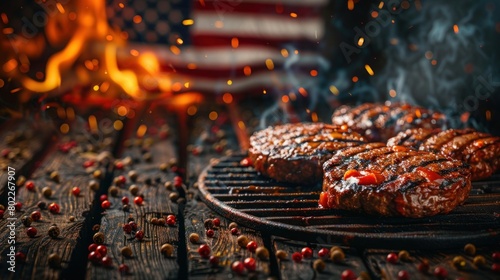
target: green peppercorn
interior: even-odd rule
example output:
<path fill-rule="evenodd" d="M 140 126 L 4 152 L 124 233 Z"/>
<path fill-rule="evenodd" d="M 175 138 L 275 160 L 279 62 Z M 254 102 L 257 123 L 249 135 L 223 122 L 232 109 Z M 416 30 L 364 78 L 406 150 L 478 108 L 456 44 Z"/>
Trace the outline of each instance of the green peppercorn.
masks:
<path fill-rule="evenodd" d="M 51 238 L 57 238 L 60 234 L 60 229 L 55 225 L 53 225 L 49 227 L 48 234 Z"/>
<path fill-rule="evenodd" d="M 95 170 L 93 173 L 93 177 L 96 179 L 100 179 L 102 176 L 102 172 L 99 170 Z"/>
<path fill-rule="evenodd" d="M 313 267 L 315 271 L 321 272 L 325 270 L 326 266 L 325 262 L 321 259 L 316 259 L 313 263 Z"/>
<path fill-rule="evenodd" d="M 33 219 L 29 216 L 25 215 L 21 217 L 21 220 L 24 226 L 29 227 L 30 227 L 30 226 L 33 221 Z"/>
<path fill-rule="evenodd" d="M 245 248 L 246 248 L 247 245 L 249 241 L 248 237 L 247 237 L 244 235 L 239 235 L 237 239 L 237 243 L 240 247 Z"/>
<path fill-rule="evenodd" d="M 123 256 L 129 258 L 131 257 L 133 253 L 131 247 L 127 246 L 125 246 L 121 248 L 120 251 Z"/>
<path fill-rule="evenodd" d="M 94 234 L 93 239 L 94 243 L 99 244 L 103 244 L 105 239 L 105 237 L 103 233 L 102 232 L 98 232 Z"/>
<path fill-rule="evenodd" d="M 464 248 L 465 253 L 472 256 L 476 254 L 476 249 L 475 245 L 468 243 L 470 244 L 466 244 Z"/>
<path fill-rule="evenodd" d="M 330 252 L 330 258 L 333 262 L 338 263 L 343 262 L 345 258 L 345 255 L 343 251 L 338 249 Z"/>
<path fill-rule="evenodd" d="M 170 244 L 167 243 L 162 245 L 160 250 L 162 254 L 166 256 L 166 257 L 170 257 L 172 256 L 174 251 L 174 247 Z"/>
<path fill-rule="evenodd" d="M 42 193 L 44 197 L 49 198 L 52 196 L 52 189 L 49 187 L 45 187 L 42 189 Z"/>
<path fill-rule="evenodd" d="M 89 183 L 89 188 L 94 191 L 97 191 L 99 188 L 99 183 L 97 181 L 93 180 L 92 179 Z"/>
<path fill-rule="evenodd" d="M 175 203 L 176 202 L 179 200 L 179 194 L 175 192 L 171 192 L 173 193 L 170 193 L 169 197 L 171 201 Z"/>
<path fill-rule="evenodd" d="M 262 246 L 259 246 L 256 250 L 256 255 L 259 259 L 264 261 L 269 259 L 269 253 L 268 249 Z"/>
<path fill-rule="evenodd" d="M 457 256 L 453 258 L 452 262 L 454 266 L 458 269 L 462 269 L 463 268 L 466 266 L 466 260 L 461 256 Z"/>
<path fill-rule="evenodd" d="M 485 265 L 486 265 L 486 260 L 482 255 L 478 255 L 474 257 L 473 262 L 476 266 L 481 267 Z"/>
<path fill-rule="evenodd" d="M 132 170 L 128 172 L 128 175 L 130 179 L 132 182 L 136 182 L 136 181 L 138 177 L 138 173 L 134 170 Z"/>
<path fill-rule="evenodd" d="M 109 192 L 110 196 L 115 197 L 117 196 L 119 191 L 118 187 L 114 186 L 112 186 L 109 188 Z"/>
<path fill-rule="evenodd" d="M 53 171 L 50 175 L 51 180 L 52 180 L 57 183 L 60 183 L 60 176 L 58 172 L 57 171 Z"/>
<path fill-rule="evenodd" d="M 410 253 L 406 250 L 401 250 L 398 254 L 399 259 L 402 261 L 409 261 L 411 260 L 410 255 Z"/>
<path fill-rule="evenodd" d="M 228 227 L 230 229 L 237 228 L 238 226 L 238 224 L 234 222 L 231 222 Z"/>
<path fill-rule="evenodd" d="M 137 185 L 133 184 L 129 187 L 129 189 L 130 193 L 134 196 L 138 196 L 137 195 L 139 191 L 139 187 Z"/>
<path fill-rule="evenodd" d="M 168 181 L 164 183 L 164 185 L 167 190 L 172 191 L 174 190 L 172 182 Z"/>
<path fill-rule="evenodd" d="M 286 253 L 284 250 L 277 250 L 276 253 L 276 257 L 281 260 L 286 260 L 288 257 L 287 251 Z"/>
<path fill-rule="evenodd" d="M 164 172 L 168 170 L 168 165 L 167 163 L 163 163 L 159 165 L 159 169 Z"/>
<path fill-rule="evenodd" d="M 199 242 L 199 235 L 196 233 L 191 233 L 189 236 L 189 240 L 190 242 L 195 244 Z"/>

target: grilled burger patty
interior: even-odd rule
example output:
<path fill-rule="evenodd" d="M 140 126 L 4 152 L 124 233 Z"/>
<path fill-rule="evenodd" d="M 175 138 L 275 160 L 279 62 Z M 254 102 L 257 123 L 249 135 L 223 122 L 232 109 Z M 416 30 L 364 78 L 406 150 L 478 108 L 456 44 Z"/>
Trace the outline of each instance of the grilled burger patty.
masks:
<path fill-rule="evenodd" d="M 324 165 L 323 191 L 320 196 L 319 203 L 321 207 L 351 210 L 377 215 L 388 216 L 402 216 L 416 218 L 430 216 L 451 211 L 468 197 L 471 186 L 471 174 L 468 165 L 460 161 L 447 158 L 442 155 L 416 151 L 400 146 L 388 147 L 383 143 L 370 143 L 340 150 L 329 160 Z"/>
<path fill-rule="evenodd" d="M 257 171 L 265 175 L 278 181 L 285 182 L 305 184 L 313 184 L 321 181 L 323 175 L 322 164 L 334 154 L 338 150 L 342 148 L 355 146 L 365 142 L 361 135 L 352 132 L 345 127 L 337 126 L 321 123 L 300 123 L 298 124 L 288 124 L 271 127 L 257 132 L 252 135 L 250 139 L 251 146 L 249 150 L 249 155 Z"/>
<path fill-rule="evenodd" d="M 486 133 L 479 132 L 473 129 L 449 129 L 444 131 L 428 129 L 409 129 L 388 140 L 388 146 L 401 145 L 411 147 L 418 150 L 441 154 L 445 156 L 467 162 L 471 166 L 472 180 L 477 180 L 486 178 L 500 170 L 500 137 L 496 137 Z"/>
<path fill-rule="evenodd" d="M 391 137 L 395 136 L 399 132 L 411 128 L 442 128 L 445 124 L 445 116 L 440 113 L 431 111 L 427 109 L 406 104 L 398 104 L 400 103 L 390 104 L 365 103 L 356 107 L 342 106 L 335 111 L 332 117 L 333 124 L 340 125 L 347 125 L 355 131 L 363 135 L 370 141 L 385 141 Z"/>

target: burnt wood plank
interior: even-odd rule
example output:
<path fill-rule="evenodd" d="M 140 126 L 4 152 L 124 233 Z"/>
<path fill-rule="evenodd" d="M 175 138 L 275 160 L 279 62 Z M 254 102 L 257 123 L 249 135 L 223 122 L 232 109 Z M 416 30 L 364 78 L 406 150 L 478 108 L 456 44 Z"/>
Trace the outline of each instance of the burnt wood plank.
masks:
<path fill-rule="evenodd" d="M 18 188 L 16 200 L 23 203 L 21 211 L 16 212 L 16 251 L 20 251 L 26 254 L 26 262 L 17 261 L 19 268 L 15 274 L 6 274 L 2 270 L 2 279 L 14 278 L 59 279 L 62 271 L 67 267 L 79 238 L 79 234 L 90 205 L 94 197 L 94 192 L 90 190 L 89 182 L 92 178 L 90 173 L 98 169 L 102 171 L 104 167 L 96 161 L 92 167 L 84 167 L 83 163 L 91 158 L 97 159 L 99 152 L 106 150 L 113 141 L 110 135 L 104 135 L 97 143 L 89 143 L 85 137 L 81 137 L 84 130 L 85 122 L 76 122 L 71 125 L 74 132 L 59 138 L 60 140 L 49 147 L 45 147 L 48 155 L 42 161 L 29 179 L 35 183 L 35 191 L 29 191 L 26 187 Z M 36 210 L 41 211 L 42 219 L 31 224 L 38 232 L 35 238 L 28 237 L 26 233 L 27 227 L 21 223 L 21 216 L 28 215 Z M 7 252 L 6 231 L 5 220 L 1 220 L 0 248 L 3 257 Z M 43 201 L 47 205 L 53 202 L 59 204 L 61 211 L 57 214 L 49 212 L 47 208 L 40 210 L 37 205 L 39 201 Z M 60 268 L 53 268 L 48 265 L 48 256 L 52 253 L 56 253 L 62 258 L 62 264 Z M 60 229 L 60 235 L 56 238 L 48 237 L 48 228 L 54 224 Z M 53 194 L 49 197 L 43 196 L 42 189 L 46 187 L 50 188 Z M 79 196 L 73 195 L 71 191 L 76 185 L 82 190 Z M 59 179 L 50 178 L 50 172 L 57 171 Z M 61 147 L 67 144 L 73 147 L 65 151 Z M 88 151 L 89 145 L 93 147 L 93 151 Z"/>

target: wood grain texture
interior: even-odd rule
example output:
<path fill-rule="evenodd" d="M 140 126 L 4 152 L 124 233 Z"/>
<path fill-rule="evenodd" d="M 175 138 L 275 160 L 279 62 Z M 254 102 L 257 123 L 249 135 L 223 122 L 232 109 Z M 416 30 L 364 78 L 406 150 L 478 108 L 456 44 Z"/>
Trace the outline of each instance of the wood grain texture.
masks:
<path fill-rule="evenodd" d="M 124 175 L 127 180 L 126 184 L 120 187 L 117 197 L 109 196 L 112 207 L 104 212 L 99 231 L 104 233 L 106 237 L 105 243 L 108 247 L 108 255 L 112 257 L 114 263 L 112 268 L 107 268 L 89 263 L 87 267 L 87 279 L 116 279 L 122 276 L 118 269 L 119 264 L 126 264 L 130 269 L 130 277 L 134 279 L 177 279 L 178 271 L 178 265 L 175 252 L 173 257 L 166 257 L 161 254 L 160 248 L 164 243 L 169 243 L 177 247 L 178 231 L 177 226 L 167 226 L 153 225 L 149 220 L 154 217 L 158 218 L 177 213 L 177 205 L 169 200 L 170 191 L 164 187 L 164 183 L 173 180 L 174 173 L 161 171 L 158 166 L 162 163 L 167 163 L 170 159 L 175 157 L 175 152 L 170 139 L 161 139 L 155 137 L 145 140 L 131 139 L 132 145 L 125 150 L 123 158 L 131 157 L 132 163 L 121 170 L 115 169 L 114 176 Z M 145 234 L 144 240 L 139 241 L 123 231 L 122 226 L 127 220 L 130 215 Z M 139 193 L 145 197 L 143 206 L 134 205 L 134 196 L 129 192 L 129 188 L 133 183 L 139 187 Z M 130 213 L 122 211 L 122 204 L 120 200 L 123 196 L 127 196 L 130 201 L 131 209 Z M 124 246 L 131 246 L 133 253 L 132 258 L 123 258 L 119 250 Z M 127 173 L 133 169 L 139 174 L 137 182 L 132 182 Z M 144 159 L 147 152 L 153 156 L 149 162 Z M 151 146 L 143 143 L 154 142 Z"/>
<path fill-rule="evenodd" d="M 20 211 L 16 212 L 16 250 L 25 253 L 27 257 L 25 263 L 18 261 L 19 269 L 15 274 L 6 274 L 6 270 L 2 271 L 3 278 L 40 279 L 59 279 L 61 271 L 65 269 L 71 258 L 73 250 L 79 239 L 80 230 L 94 195 L 87 185 L 91 178 L 89 173 L 96 169 L 104 168 L 97 163 L 91 168 L 84 168 L 83 163 L 89 157 L 95 157 L 97 153 L 84 153 L 85 148 L 89 143 L 85 141 L 77 142 L 77 146 L 72 149 L 67 153 L 61 152 L 58 145 L 78 138 L 79 133 L 74 133 L 60 139 L 60 141 L 48 147 L 48 156 L 42 160 L 35 171 L 29 179 L 35 183 L 35 191 L 29 191 L 24 187 L 18 189 L 16 200 L 24 205 Z M 41 210 L 42 219 L 31 224 L 39 232 L 35 238 L 28 237 L 26 233 L 27 227 L 22 224 L 21 217 L 25 215 L 29 215 L 35 210 Z M 0 221 L 1 230 L 0 239 L 0 249 L 3 258 L 7 253 L 7 246 L 6 238 L 8 234 L 5 219 Z M 38 201 L 43 201 L 48 205 L 53 202 L 58 203 L 61 209 L 60 214 L 53 214 L 46 209 L 42 210 L 37 206 Z M 57 253 L 62 259 L 62 266 L 59 270 L 48 266 L 48 256 L 52 253 Z M 53 224 L 57 225 L 62 233 L 56 238 L 50 238 L 47 233 L 49 228 Z M 52 196 L 44 197 L 41 190 L 45 187 L 49 187 L 52 191 Z M 77 197 L 70 192 L 74 186 L 80 187 L 82 193 Z M 54 171 L 58 171 L 60 180 L 56 181 L 50 178 L 49 174 Z M 70 216 L 74 216 L 76 221 L 70 222 Z"/>
<path fill-rule="evenodd" d="M 398 253 L 398 251 L 378 250 L 366 250 L 364 256 L 368 265 L 377 278 L 390 279 L 398 279 L 398 275 L 399 271 L 404 270 L 408 272 L 412 279 L 437 279 L 433 274 L 434 269 L 439 266 L 445 268 L 448 273 L 448 279 L 482 279 L 486 280 L 499 278 L 490 270 L 493 263 L 491 256 L 495 249 L 493 246 L 492 248 L 477 248 L 477 255 L 481 255 L 485 257 L 486 261 L 486 265 L 482 267 L 477 267 L 473 262 L 474 256 L 468 255 L 461 250 L 456 250 L 436 252 L 424 251 L 409 251 L 411 258 L 409 261 L 399 261 L 394 264 L 388 262 L 386 258 L 389 253 Z M 459 269 L 453 265 L 453 259 L 457 256 L 461 256 L 466 260 L 466 264 L 464 268 Z M 429 260 L 429 271 L 425 273 L 418 270 L 418 265 L 425 259 Z"/>

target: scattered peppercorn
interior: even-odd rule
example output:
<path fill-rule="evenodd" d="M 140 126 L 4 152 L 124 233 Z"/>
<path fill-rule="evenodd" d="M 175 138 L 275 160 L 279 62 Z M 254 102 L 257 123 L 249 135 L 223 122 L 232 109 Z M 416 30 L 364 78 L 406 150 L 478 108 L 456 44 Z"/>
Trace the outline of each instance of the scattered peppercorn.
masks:
<path fill-rule="evenodd" d="M 239 229 L 236 227 L 235 227 L 231 229 L 231 234 L 234 235 L 239 235 Z"/>
<path fill-rule="evenodd" d="M 486 265 L 486 260 L 483 255 L 478 255 L 474 257 L 473 262 L 476 266 L 481 267 L 485 265 Z"/>
<path fill-rule="evenodd" d="M 42 189 L 42 193 L 44 197 L 49 198 L 52 196 L 52 189 L 49 187 L 45 187 Z"/>
<path fill-rule="evenodd" d="M 60 234 L 60 230 L 58 226 L 57 225 L 53 225 L 49 227 L 48 231 L 48 235 L 52 238 L 57 238 Z"/>
<path fill-rule="evenodd" d="M 213 219 L 206 219 L 204 222 L 205 229 L 210 229 L 214 228 L 214 226 Z"/>
<path fill-rule="evenodd" d="M 46 202 L 42 201 L 40 201 L 37 203 L 37 207 L 41 209 L 42 210 L 46 209 L 47 205 Z"/>
<path fill-rule="evenodd" d="M 123 256 L 129 258 L 132 256 L 132 251 L 131 247 L 127 246 L 125 246 L 121 248 L 120 251 Z"/>
<path fill-rule="evenodd" d="M 26 182 L 25 186 L 28 191 L 33 192 L 35 191 L 35 185 L 33 181 L 30 181 Z"/>
<path fill-rule="evenodd" d="M 115 197 L 117 197 L 119 190 L 120 189 L 116 186 L 112 186 L 109 188 L 109 192 L 110 196 Z"/>
<path fill-rule="evenodd" d="M 244 264 L 240 261 L 236 261 L 232 263 L 231 266 L 232 271 L 239 275 L 243 274 L 244 270 Z"/>
<path fill-rule="evenodd" d="M 99 188 L 99 183 L 97 181 L 93 180 L 92 179 L 89 183 L 89 188 L 94 191 L 97 191 Z"/>
<path fill-rule="evenodd" d="M 231 222 L 228 227 L 230 229 L 237 228 L 238 226 L 238 224 L 234 222 Z"/>
<path fill-rule="evenodd" d="M 301 262 L 302 260 L 302 254 L 298 252 L 294 252 L 292 255 L 292 260 L 297 263 Z"/>
<path fill-rule="evenodd" d="M 256 260 L 254 258 L 250 257 L 249 257 L 245 259 L 243 263 L 245 268 L 249 271 L 255 271 L 256 269 Z"/>
<path fill-rule="evenodd" d="M 398 280 L 409 280 L 410 278 L 409 274 L 406 270 L 402 270 L 398 272 Z"/>
<path fill-rule="evenodd" d="M 255 252 L 257 257 L 261 260 L 263 260 L 264 261 L 269 259 L 269 253 L 268 249 L 262 246 L 261 246 L 257 248 L 256 248 Z M 248 246 L 247 244 L 247 248 L 248 250 Z"/>
<path fill-rule="evenodd" d="M 136 182 L 136 181 L 138 177 L 138 173 L 134 170 L 130 170 L 128 173 L 128 175 L 130 179 L 132 182 Z"/>
<path fill-rule="evenodd" d="M 123 274 L 128 274 L 129 272 L 129 267 L 125 264 L 120 264 L 119 269 L 120 273 Z"/>
<path fill-rule="evenodd" d="M 29 227 L 26 232 L 26 233 L 29 237 L 34 238 L 37 234 L 37 229 L 34 227 Z"/>
<path fill-rule="evenodd" d="M 326 266 L 325 262 L 321 259 L 316 259 L 313 263 L 313 267 L 315 271 L 321 272 L 325 270 Z"/>
<path fill-rule="evenodd" d="M 328 257 L 330 253 L 330 250 L 327 248 L 323 248 L 318 251 L 318 257 L 324 259 Z"/>
<path fill-rule="evenodd" d="M 359 274 L 358 278 L 355 279 L 357 280 L 371 280 L 371 278 L 369 274 L 365 271 L 363 271 Z"/>
<path fill-rule="evenodd" d="M 499 263 L 500 261 L 500 252 L 493 252 L 492 254 L 492 258 L 495 263 Z"/>
<path fill-rule="evenodd" d="M 161 253 L 167 257 L 171 257 L 172 256 L 174 251 L 174 247 L 170 244 L 166 243 L 167 244 L 163 244 L 160 249 Z"/>
<path fill-rule="evenodd" d="M 206 236 L 210 238 L 214 237 L 215 233 L 213 229 L 209 229 L 207 230 L 206 231 Z"/>
<path fill-rule="evenodd" d="M 15 210 L 17 211 L 21 211 L 22 207 L 23 206 L 21 202 L 18 202 L 14 203 Z"/>
<path fill-rule="evenodd" d="M 58 172 L 57 171 L 53 171 L 50 175 L 51 180 L 52 180 L 57 183 L 60 183 L 60 176 Z"/>
<path fill-rule="evenodd" d="M 312 258 L 313 254 L 313 253 L 312 249 L 308 247 L 304 247 L 303 249 L 302 247 L 301 253 L 304 259 L 305 258 Z"/>
<path fill-rule="evenodd" d="M 252 241 L 248 242 L 246 246 L 247 250 L 253 253 L 257 251 L 256 250 L 258 246 L 258 245 L 256 241 Z"/>
<path fill-rule="evenodd" d="M 17 261 L 24 262 L 26 259 L 26 255 L 22 252 L 17 252 L 15 255 L 16 262 Z"/>
<path fill-rule="evenodd" d="M 133 231 L 134 229 L 134 231 L 137 230 L 138 226 L 136 222 L 132 220 L 128 223 L 131 227 Z"/>
<path fill-rule="evenodd" d="M 217 267 L 219 264 L 219 258 L 216 256 L 210 256 L 209 260 L 209 264 L 210 263 L 212 267 Z"/>
<path fill-rule="evenodd" d="M 169 194 L 169 198 L 172 202 L 176 203 L 177 202 L 179 198 L 179 194 L 175 192 L 173 192 Z"/>
<path fill-rule="evenodd" d="M 112 260 L 112 258 L 108 256 L 103 256 L 100 262 L 101 266 L 102 265 L 105 267 L 111 267 L 113 263 Z"/>
<path fill-rule="evenodd" d="M 249 241 L 248 237 L 244 235 L 240 235 L 237 239 L 237 243 L 240 247 L 245 248 L 246 248 L 246 247 L 249 242 Z"/>
<path fill-rule="evenodd" d="M 410 253 L 406 250 L 401 250 L 398 254 L 399 259 L 403 261 L 409 261 L 411 260 L 410 255 Z"/>
<path fill-rule="evenodd" d="M 102 255 L 100 253 L 96 251 L 93 251 L 88 254 L 88 260 L 93 263 L 96 264 L 98 264 L 102 258 Z"/>
<path fill-rule="evenodd" d="M 398 262 L 398 255 L 394 253 L 389 253 L 386 258 L 386 261 L 390 263 L 394 264 Z"/>
<path fill-rule="evenodd" d="M 434 276 L 435 276 L 440 279 L 446 279 L 448 275 L 448 273 L 446 269 L 440 266 L 437 266 L 434 270 Z"/>
<path fill-rule="evenodd" d="M 126 204 L 122 206 L 122 210 L 125 212 L 129 212 L 130 210 L 130 205 L 128 204 Z"/>
<path fill-rule="evenodd" d="M 48 257 L 48 263 L 51 268 L 60 268 L 61 264 L 61 257 L 56 253 L 51 253 Z"/>
<path fill-rule="evenodd" d="M 33 219 L 29 216 L 25 215 L 21 217 L 21 220 L 24 226 L 29 227 L 33 221 Z"/>
<path fill-rule="evenodd" d="M 69 216 L 68 220 L 69 218 L 69 222 L 74 222 L 75 220 L 75 216 L 71 215 L 72 216 Z"/>
<path fill-rule="evenodd" d="M 100 230 L 100 224 L 94 224 L 92 228 L 93 231 L 96 232 Z"/>
<path fill-rule="evenodd" d="M 339 249 L 338 250 L 330 251 L 330 258 L 333 262 L 338 263 L 339 263 L 343 262 L 345 258 L 345 254 L 344 254 L 343 250 Z"/>
<path fill-rule="evenodd" d="M 103 233 L 102 232 L 98 232 L 94 234 L 93 239 L 94 243 L 99 244 L 103 244 L 105 239 L 105 237 Z"/>
<path fill-rule="evenodd" d="M 191 233 L 189 236 L 189 240 L 190 242 L 195 244 L 199 242 L 199 235 L 196 233 Z"/>
<path fill-rule="evenodd" d="M 72 194 L 77 197 L 80 195 L 81 189 L 77 186 L 76 186 L 72 188 Z"/>
<path fill-rule="evenodd" d="M 472 256 L 476 254 L 476 249 L 475 245 L 469 243 L 464 246 L 464 249 L 465 253 Z"/>
<path fill-rule="evenodd" d="M 135 237 L 137 240 L 142 241 L 144 237 L 144 235 L 145 235 L 143 230 L 140 230 L 136 232 Z"/>
<path fill-rule="evenodd" d="M 168 170 L 168 165 L 167 163 L 163 163 L 159 165 L 159 167 L 160 171 L 164 172 Z"/>
<path fill-rule="evenodd" d="M 111 207 L 111 203 L 107 200 L 103 200 L 105 201 L 102 201 L 101 206 L 103 209 L 109 209 Z"/>
<path fill-rule="evenodd" d="M 352 280 L 356 279 L 356 275 L 352 270 L 348 269 L 347 269 L 343 271 L 341 275 L 341 280 Z"/>
<path fill-rule="evenodd" d="M 139 187 L 137 185 L 133 184 L 129 187 L 129 191 L 133 196 L 137 196 L 139 191 Z"/>
<path fill-rule="evenodd" d="M 140 196 L 136 196 L 134 199 L 134 203 L 139 206 L 141 206 L 143 203 L 143 198 Z"/>
<path fill-rule="evenodd" d="M 202 258 L 209 258 L 211 251 L 210 247 L 206 244 L 199 245 L 198 252 Z"/>
<path fill-rule="evenodd" d="M 276 255 L 277 258 L 281 260 L 286 260 L 288 257 L 287 251 L 286 253 L 284 250 L 277 250 L 275 255 Z"/>
<path fill-rule="evenodd" d="M 491 270 L 496 273 L 499 273 L 500 271 L 500 264 L 497 263 L 493 263 L 491 267 Z"/>
<path fill-rule="evenodd" d="M 213 225 L 216 227 L 220 227 L 220 219 L 218 218 L 213 218 L 212 221 L 213 221 Z"/>
<path fill-rule="evenodd" d="M 458 269 L 462 269 L 463 268 L 466 266 L 466 260 L 461 256 L 457 256 L 453 258 L 452 262 L 454 266 Z"/>
<path fill-rule="evenodd" d="M 429 261 L 427 259 L 423 259 L 421 263 L 418 265 L 418 269 L 419 271 L 424 273 L 428 272 L 428 271 L 430 267 Z"/>
<path fill-rule="evenodd" d="M 172 182 L 168 181 L 166 182 L 165 182 L 164 186 L 167 190 L 172 191 L 174 190 Z"/>

